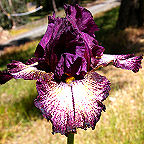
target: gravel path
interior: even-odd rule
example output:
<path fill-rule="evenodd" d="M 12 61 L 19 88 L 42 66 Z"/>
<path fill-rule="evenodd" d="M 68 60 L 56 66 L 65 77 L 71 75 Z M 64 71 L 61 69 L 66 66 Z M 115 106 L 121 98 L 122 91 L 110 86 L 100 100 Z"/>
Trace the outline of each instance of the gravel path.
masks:
<path fill-rule="evenodd" d="M 11 39 L 5 43 L 4 42 L 1 46 L 0 44 L 0 50 L 3 50 L 3 48 L 8 46 L 13 45 L 16 43 L 20 43 L 17 41 L 27 40 L 36 39 L 34 38 L 41 37 L 43 35 L 44 35 L 45 32 L 47 28 L 47 24 L 46 24 L 42 26 L 40 26 L 38 27 L 33 29 L 30 31 L 17 36 Z M 88 7 L 87 9 L 94 15 L 100 12 L 106 11 L 110 9 L 119 5 L 120 5 L 120 0 L 107 0 L 99 4 L 92 6 Z"/>
<path fill-rule="evenodd" d="M 106 11 L 111 9 L 112 8 L 113 8 L 120 5 L 120 0 L 107 0 L 103 2 L 103 3 L 92 6 L 88 8 L 87 9 L 94 15 L 98 13 Z"/>

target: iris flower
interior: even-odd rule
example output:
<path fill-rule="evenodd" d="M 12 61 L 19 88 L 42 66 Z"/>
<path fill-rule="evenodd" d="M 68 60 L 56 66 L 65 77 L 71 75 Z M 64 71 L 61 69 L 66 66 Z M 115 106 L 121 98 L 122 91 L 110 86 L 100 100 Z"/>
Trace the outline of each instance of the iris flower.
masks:
<path fill-rule="evenodd" d="M 65 5 L 64 8 L 66 13 L 66 17 L 64 18 L 55 17 L 55 15 L 47 17 L 49 22 L 47 30 L 45 34 L 38 45 L 35 52 L 35 57 L 28 60 L 25 64 L 21 62 L 17 61 L 13 61 L 7 65 L 8 71 L 0 71 L 0 83 L 3 84 L 13 78 L 15 79 L 36 80 L 36 86 L 38 93 L 38 95 L 34 102 L 36 107 L 40 109 L 44 117 L 52 123 L 52 127 L 53 133 L 60 133 L 64 135 L 68 135 L 70 133 L 76 133 L 76 129 L 80 128 L 84 129 L 91 128 L 94 130 L 97 122 L 99 121 L 102 111 L 105 111 L 105 107 L 102 102 L 108 97 L 110 89 L 110 83 L 106 77 L 102 76 L 95 71 L 97 68 L 106 66 L 111 62 L 115 67 L 133 71 L 134 72 L 138 72 L 141 65 L 142 56 L 134 56 L 133 54 L 121 55 L 113 55 L 103 54 L 105 49 L 99 45 L 97 40 L 95 38 L 94 32 L 99 30 L 91 14 L 88 10 L 78 5 L 73 6 L 69 5 Z"/>

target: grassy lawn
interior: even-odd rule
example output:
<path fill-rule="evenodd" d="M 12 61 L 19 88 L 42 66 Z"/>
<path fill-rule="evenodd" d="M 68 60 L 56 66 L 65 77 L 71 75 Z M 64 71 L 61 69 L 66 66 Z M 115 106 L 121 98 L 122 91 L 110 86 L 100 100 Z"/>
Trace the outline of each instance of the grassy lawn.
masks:
<path fill-rule="evenodd" d="M 17 46 L 13 46 L 9 48 L 9 46 L 6 50 L 5 48 L 5 54 L 1 55 L 0 58 L 0 70 L 2 70 L 6 69 L 6 66 L 7 64 L 12 62 L 12 60 L 15 60 L 20 61 L 25 63 L 29 58 L 34 57 L 34 53 L 37 45 L 39 42 L 39 40 L 34 41 L 30 42 L 29 42 L 23 45 Z"/>
<path fill-rule="evenodd" d="M 79 129 L 77 134 L 75 136 L 75 143 L 79 144 L 143 144 L 144 142 L 144 98 L 144 92 L 143 88 L 144 82 L 144 69 L 140 70 L 140 72 L 136 73 L 129 71 L 118 69 L 110 65 L 110 66 L 97 71 L 98 73 L 107 77 L 111 82 L 111 89 L 110 96 L 106 99 L 104 103 L 107 109 L 105 113 L 103 112 L 100 120 L 97 124 L 96 129 L 94 130 L 89 129 L 86 131 Z M 5 144 L 61 144 L 66 143 L 66 137 L 59 134 L 51 135 L 51 124 L 44 119 L 41 115 L 38 109 L 34 106 L 33 102 L 37 95 L 37 92 L 35 86 L 35 81 L 12 80 L 4 85 L 0 86 L 0 143 Z M 96 34 L 96 38 L 100 43 L 100 44 L 106 48 L 106 52 L 114 54 L 119 53 L 119 54 L 131 52 L 135 52 L 140 53 L 140 48 L 136 52 L 133 48 L 133 46 L 137 47 L 131 39 L 131 33 L 133 33 L 133 29 L 128 29 L 125 31 L 117 31 L 115 28 L 116 21 L 118 16 L 118 8 L 115 8 L 99 17 L 95 19 L 96 22 L 100 28 L 100 31 L 95 33 Z M 0 69 L 3 70 L 6 68 L 6 64 L 10 62 L 14 59 L 24 62 L 28 59 L 32 57 L 36 47 L 38 41 L 21 46 L 20 48 L 15 48 L 0 57 Z"/>

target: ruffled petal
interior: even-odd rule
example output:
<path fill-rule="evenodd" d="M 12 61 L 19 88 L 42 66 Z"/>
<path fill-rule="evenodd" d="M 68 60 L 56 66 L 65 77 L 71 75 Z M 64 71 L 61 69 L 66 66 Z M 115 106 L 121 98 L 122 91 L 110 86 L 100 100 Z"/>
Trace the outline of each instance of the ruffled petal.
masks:
<path fill-rule="evenodd" d="M 134 72 L 138 72 L 141 67 L 142 69 L 141 62 L 143 58 L 142 56 L 134 56 L 134 54 L 122 55 L 111 55 L 105 54 L 100 58 L 98 58 L 92 59 L 92 65 L 90 65 L 94 68 L 96 68 L 106 66 L 110 63 L 112 63 L 115 67 L 124 69 L 128 70 L 132 70 Z"/>
<path fill-rule="evenodd" d="M 48 17 L 49 21 L 49 22 L 46 32 L 38 45 L 35 52 L 35 56 L 39 58 L 41 58 L 46 54 L 46 50 L 47 44 L 57 37 L 58 39 L 58 35 L 60 35 L 63 30 L 65 25 L 62 25 L 63 21 L 63 19 L 61 18 L 55 18 L 55 15 L 51 16 Z"/>
<path fill-rule="evenodd" d="M 66 13 L 66 17 L 74 27 L 79 29 L 82 32 L 84 32 L 92 36 L 96 36 L 94 34 L 95 31 L 99 30 L 96 24 L 95 23 L 95 22 L 91 13 L 86 9 L 82 7 L 81 7 L 78 5 L 73 6 L 69 5 L 65 5 L 64 8 Z"/>
<path fill-rule="evenodd" d="M 29 65 L 30 65 L 35 63 L 39 61 L 39 59 L 35 57 L 31 57 L 33 58 L 28 59 L 26 63 L 24 64 Z"/>
<path fill-rule="evenodd" d="M 105 77 L 101 76 L 95 72 L 94 72 L 92 73 L 87 74 L 83 80 L 76 80 L 69 84 L 63 83 L 64 82 L 59 83 L 59 84 L 53 81 L 45 82 L 46 81 L 37 82 L 37 90 L 39 95 L 35 101 L 35 106 L 41 110 L 43 114 L 44 117 L 51 121 L 51 122 L 53 126 L 53 132 L 56 133 L 60 133 L 66 135 L 71 132 L 76 132 L 76 128 L 79 128 L 86 129 L 90 127 L 94 129 L 97 122 L 99 121 L 102 110 L 105 110 L 105 106 L 101 102 L 106 99 L 109 94 L 110 87 L 110 83 Z"/>
<path fill-rule="evenodd" d="M 73 6 L 67 5 L 65 5 L 65 10 L 67 15 L 66 18 L 61 18 L 57 17 L 56 19 L 55 15 L 49 17 L 49 22 L 47 30 L 44 36 L 38 45 L 35 53 L 35 57 L 43 59 L 43 64 L 47 67 L 46 69 L 48 73 L 48 69 L 54 73 L 58 67 L 59 67 L 61 62 L 59 62 L 63 59 L 63 55 L 64 53 L 68 53 L 71 55 L 75 55 L 75 57 L 81 57 L 84 62 L 86 65 L 86 70 L 83 70 L 86 72 L 90 70 L 91 58 L 96 56 L 99 57 L 103 55 L 104 48 L 98 45 L 98 43 L 96 39 L 95 41 L 94 35 L 94 31 L 98 30 L 96 25 L 90 12 L 84 8 L 81 7 L 77 5 Z M 61 68 L 61 73 L 57 73 L 59 79 L 60 78 L 61 78 L 62 73 L 66 73 L 66 71 L 62 71 L 63 68 Z M 80 74 L 81 72 L 82 71 L 77 72 L 76 70 L 76 75 Z M 39 60 L 40 64 L 41 60 Z M 72 67 L 69 69 L 73 69 Z"/>
<path fill-rule="evenodd" d="M 12 75 L 13 78 L 18 79 L 33 80 L 43 80 L 48 81 L 52 79 L 53 79 L 53 74 L 51 73 L 46 73 L 45 71 L 39 70 L 38 71 L 37 65 L 38 67 L 38 62 L 34 63 L 30 65 L 26 65 L 21 62 L 17 61 L 11 61 L 13 62 L 7 65 L 9 74 Z"/>
<path fill-rule="evenodd" d="M 105 49 L 104 48 L 104 47 L 98 45 L 98 41 L 93 37 L 92 37 L 86 33 L 83 33 L 82 31 L 82 35 L 85 42 L 85 45 L 88 46 L 89 51 L 91 52 L 91 57 L 101 57 L 102 56 Z"/>
<path fill-rule="evenodd" d="M 54 24 L 52 32 L 51 37 L 50 39 L 47 38 L 48 32 L 46 32 L 44 36 L 40 42 L 37 48 L 35 53 L 36 57 L 40 58 L 44 58 L 43 59 L 47 65 L 49 65 L 52 72 L 54 72 L 57 65 L 63 53 L 67 53 L 74 54 L 79 56 L 84 57 L 85 51 L 85 45 L 84 41 L 81 36 L 80 33 L 78 33 L 66 19 L 60 18 L 56 18 L 52 20 L 55 22 L 49 24 Z M 42 54 L 41 56 L 38 54 Z M 89 59 L 90 61 L 90 56 Z M 49 25 L 48 26 L 49 28 Z M 45 44 L 47 45 L 44 45 Z M 42 49 L 44 50 L 41 50 Z"/>
<path fill-rule="evenodd" d="M 68 53 L 63 53 L 65 54 L 62 54 L 61 58 L 57 66 L 56 65 L 55 73 L 55 77 L 56 75 L 58 79 L 61 79 L 62 75 L 66 74 L 70 76 L 74 76 L 79 75 L 83 72 L 87 73 L 87 64 L 86 60 L 82 57 L 80 57 L 77 55 L 72 54 Z"/>

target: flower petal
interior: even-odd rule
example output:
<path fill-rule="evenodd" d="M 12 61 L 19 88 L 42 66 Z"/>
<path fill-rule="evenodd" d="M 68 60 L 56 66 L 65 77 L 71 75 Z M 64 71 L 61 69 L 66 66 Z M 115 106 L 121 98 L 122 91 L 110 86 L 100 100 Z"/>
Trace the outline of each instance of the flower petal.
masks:
<path fill-rule="evenodd" d="M 33 80 L 43 80 L 47 81 L 52 79 L 53 75 L 52 73 L 47 73 L 44 71 L 39 70 L 37 69 L 38 63 L 39 62 L 34 63 L 30 65 L 26 65 L 21 62 L 17 61 L 11 61 L 13 62 L 7 65 L 8 69 L 8 71 L 13 78 L 18 79 Z"/>
<path fill-rule="evenodd" d="M 46 47 L 48 43 L 60 35 L 63 31 L 63 29 L 65 25 L 62 25 L 63 21 L 63 19 L 61 18 L 55 18 L 55 15 L 51 16 L 49 16 L 48 19 L 49 19 L 49 23 L 45 34 L 38 45 L 36 50 L 35 52 L 35 56 L 39 58 L 43 57 L 46 53 Z"/>
<path fill-rule="evenodd" d="M 96 57 L 101 57 L 102 56 L 105 49 L 104 48 L 104 47 L 98 45 L 98 41 L 93 37 L 89 35 L 86 33 L 83 32 L 81 33 L 85 43 L 85 46 L 88 46 L 89 51 L 87 51 L 87 54 L 90 50 L 91 54 L 90 56 L 93 57 L 98 56 Z"/>
<path fill-rule="evenodd" d="M 49 65 L 52 72 L 54 72 L 57 65 L 63 53 L 67 53 L 74 54 L 79 56 L 84 57 L 85 51 L 85 45 L 84 41 L 81 37 L 80 33 L 78 33 L 66 19 L 62 18 L 55 18 L 51 37 L 49 40 L 47 37 L 48 33 L 47 31 L 39 44 L 35 53 L 37 58 L 43 58 L 47 64 L 48 65 Z M 43 53 L 40 57 L 39 53 Z M 43 52 L 41 52 L 42 50 L 40 49 L 44 49 Z M 45 45 L 43 44 L 48 43 Z M 90 56 L 89 59 L 90 61 Z M 49 28 L 49 25 L 48 26 Z"/>
<path fill-rule="evenodd" d="M 35 57 L 33 57 L 29 59 L 28 60 L 26 63 L 26 65 L 30 65 L 35 63 L 39 61 L 39 59 Z"/>
<path fill-rule="evenodd" d="M 86 9 L 82 7 L 81 7 L 78 5 L 73 6 L 69 5 L 65 5 L 64 8 L 66 13 L 66 17 L 74 27 L 79 29 L 82 32 L 84 32 L 92 36 L 96 36 L 94 34 L 95 31 L 99 30 L 96 24 L 95 23 L 95 22 L 91 13 Z"/>
<path fill-rule="evenodd" d="M 112 63 L 115 67 L 124 69 L 128 70 L 132 70 L 134 72 L 138 72 L 141 67 L 142 69 L 141 62 L 143 58 L 142 56 L 134 56 L 134 54 L 122 55 L 111 55 L 105 54 L 100 58 L 92 60 L 92 67 L 97 68 L 103 66 L 101 67 L 106 66 L 110 63 Z"/>
<path fill-rule="evenodd" d="M 67 14 L 66 18 L 58 18 L 60 17 L 55 18 L 55 15 L 49 17 L 49 22 L 47 30 L 44 36 L 38 45 L 36 50 L 35 55 L 38 58 L 42 58 L 45 66 L 46 64 L 49 70 L 54 73 L 56 71 L 57 67 L 59 67 L 61 62 L 59 62 L 63 59 L 63 55 L 64 53 L 68 53 L 71 55 L 75 55 L 75 57 L 81 57 L 83 62 L 84 60 L 85 62 L 86 68 L 85 72 L 89 71 L 90 70 L 91 58 L 96 56 L 99 57 L 103 55 L 104 48 L 98 45 L 98 42 L 95 40 L 94 35 L 94 31 L 98 30 L 96 25 L 90 12 L 84 8 L 81 7 L 77 5 L 73 6 L 67 5 L 65 5 L 65 10 Z M 58 78 L 60 78 L 62 73 L 67 73 L 65 72 L 67 71 L 62 71 L 63 68 L 60 68 L 62 72 L 57 74 Z M 75 74 L 77 75 L 78 74 L 77 70 Z M 72 67 L 69 69 L 73 69 Z"/>
<path fill-rule="evenodd" d="M 86 60 L 82 57 L 80 57 L 77 55 L 72 54 L 68 53 L 63 53 L 65 54 L 62 54 L 61 58 L 55 70 L 55 77 L 56 75 L 58 79 L 61 79 L 62 75 L 67 74 L 70 76 L 80 75 L 83 72 L 87 73 L 87 64 Z"/>
<path fill-rule="evenodd" d="M 85 79 L 73 81 L 71 84 L 67 84 L 62 82 L 59 84 L 53 81 L 45 82 L 46 81 L 37 82 L 37 90 L 39 94 L 39 95 L 36 100 L 35 98 L 35 103 L 36 107 L 40 109 L 42 112 L 44 117 L 51 121 L 53 126 L 53 132 L 55 133 L 59 133 L 67 135 L 67 133 L 72 132 L 76 132 L 76 128 L 80 128 L 85 129 L 90 126 L 93 130 L 94 129 L 96 124 L 100 118 L 100 117 L 102 110 L 105 110 L 105 106 L 101 102 L 108 96 L 110 88 L 110 83 L 105 77 L 101 76 L 95 72 L 85 75 Z"/>

